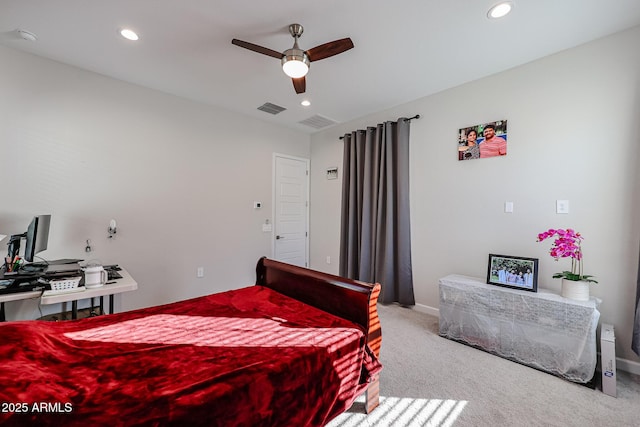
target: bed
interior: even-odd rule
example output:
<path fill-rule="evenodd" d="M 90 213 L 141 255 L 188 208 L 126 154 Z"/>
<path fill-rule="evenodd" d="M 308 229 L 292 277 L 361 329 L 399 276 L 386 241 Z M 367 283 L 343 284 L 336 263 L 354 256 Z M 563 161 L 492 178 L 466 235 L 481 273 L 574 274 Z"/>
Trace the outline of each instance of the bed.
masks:
<path fill-rule="evenodd" d="M 378 402 L 381 332 L 376 306 L 380 287 L 262 258 L 257 262 L 255 286 L 128 312 L 63 322 L 17 321 L 0 324 L 0 425 L 72 426 L 76 425 L 303 426 L 322 426 L 349 407 L 360 394 L 366 394 L 366 411 L 374 409 Z"/>

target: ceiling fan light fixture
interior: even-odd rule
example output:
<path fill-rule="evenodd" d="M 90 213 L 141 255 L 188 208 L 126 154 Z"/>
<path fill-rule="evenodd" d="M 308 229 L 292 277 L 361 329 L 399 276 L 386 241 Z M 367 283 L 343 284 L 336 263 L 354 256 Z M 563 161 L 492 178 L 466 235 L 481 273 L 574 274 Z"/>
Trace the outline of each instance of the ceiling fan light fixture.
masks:
<path fill-rule="evenodd" d="M 281 61 L 283 70 L 286 75 L 292 78 L 299 78 L 303 77 L 308 73 L 310 62 L 306 54 L 300 49 L 290 49 L 285 51 Z"/>
<path fill-rule="evenodd" d="M 294 40 L 293 47 L 281 53 L 272 49 L 248 42 L 233 38 L 231 41 L 232 44 L 254 52 L 281 60 L 281 65 L 284 73 L 292 79 L 293 86 L 296 94 L 301 94 L 306 92 L 306 81 L 305 77 L 309 70 L 311 61 L 317 61 L 337 55 L 346 51 L 354 47 L 352 40 L 348 37 L 321 44 L 308 50 L 299 49 L 298 40 L 303 32 L 303 27 L 299 24 L 290 24 L 289 31 Z"/>

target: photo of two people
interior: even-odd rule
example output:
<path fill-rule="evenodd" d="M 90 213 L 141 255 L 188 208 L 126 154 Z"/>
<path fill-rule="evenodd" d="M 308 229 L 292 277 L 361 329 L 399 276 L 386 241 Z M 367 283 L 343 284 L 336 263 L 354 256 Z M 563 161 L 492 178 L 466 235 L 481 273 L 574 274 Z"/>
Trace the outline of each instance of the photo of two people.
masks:
<path fill-rule="evenodd" d="M 503 156 L 507 154 L 507 119 L 498 121 L 481 124 L 459 129 L 458 136 L 458 160 L 467 160 L 499 156 Z"/>

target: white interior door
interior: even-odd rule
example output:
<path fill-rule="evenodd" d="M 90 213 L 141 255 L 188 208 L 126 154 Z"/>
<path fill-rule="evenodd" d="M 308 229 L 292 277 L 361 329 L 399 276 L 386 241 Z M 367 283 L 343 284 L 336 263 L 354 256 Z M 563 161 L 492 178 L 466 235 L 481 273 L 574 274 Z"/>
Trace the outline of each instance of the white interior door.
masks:
<path fill-rule="evenodd" d="M 274 238 L 274 259 L 296 265 L 306 267 L 308 266 L 308 199 L 309 179 L 308 172 L 310 160 L 275 154 L 274 159 Z"/>

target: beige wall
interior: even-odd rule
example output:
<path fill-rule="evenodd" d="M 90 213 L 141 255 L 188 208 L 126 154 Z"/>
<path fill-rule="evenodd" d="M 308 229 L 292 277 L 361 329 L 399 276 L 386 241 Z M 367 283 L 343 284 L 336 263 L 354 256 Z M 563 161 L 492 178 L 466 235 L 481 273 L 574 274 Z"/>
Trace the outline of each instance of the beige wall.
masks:
<path fill-rule="evenodd" d="M 271 255 L 270 234 L 262 232 L 261 224 L 271 216 L 272 166 L 274 152 L 309 158 L 310 139 L 308 135 L 218 109 L 125 83 L 27 54 L 0 47 L 0 177 L 4 189 L 0 202 L 0 234 L 22 233 L 34 214 L 52 213 L 49 249 L 40 255 L 48 259 L 75 257 L 85 258 L 85 239 L 91 239 L 94 250 L 87 258 L 124 265 L 138 282 L 140 289 L 119 299 L 118 304 L 124 309 L 142 307 L 252 284 L 255 279 L 254 266 L 260 256 Z M 40 316 L 36 301 L 7 304 L 8 318 L 33 318 Z M 107 239 L 107 228 L 112 217 L 118 222 L 118 233 L 114 240 Z M 205 278 L 196 278 L 196 268 L 204 266 Z M 259 211 L 253 209 L 253 201 L 263 201 L 263 208 Z"/>
<path fill-rule="evenodd" d="M 573 227 L 584 235 L 585 272 L 596 276 L 601 283 L 592 287 L 592 294 L 602 299 L 601 320 L 615 325 L 618 355 L 635 363 L 639 359 L 630 349 L 636 282 L 640 228 L 640 209 L 638 184 L 640 97 L 640 27 L 582 46 L 313 135 L 311 143 L 312 172 L 311 185 L 311 267 L 334 273 L 338 271 L 342 144 L 338 138 L 344 133 L 383 121 L 420 114 L 422 118 L 411 123 L 411 214 L 414 281 L 416 300 L 420 309 L 438 313 L 438 278 L 454 273 L 486 278 L 488 253 L 495 253 L 540 258 L 539 286 L 559 292 L 560 282 L 551 278 L 554 272 L 570 269 L 569 260 L 555 262 L 547 253 L 551 244 L 536 242 L 537 233 L 552 227 Z M 508 118 L 509 141 L 507 157 L 458 162 L 456 141 L 458 128 Z M 571 213 L 562 216 L 554 212 L 556 199 L 569 199 Z M 326 167 L 340 166 L 339 180 L 327 181 L 324 176 Z M 504 214 L 504 201 L 514 202 L 514 213 Z"/>

